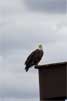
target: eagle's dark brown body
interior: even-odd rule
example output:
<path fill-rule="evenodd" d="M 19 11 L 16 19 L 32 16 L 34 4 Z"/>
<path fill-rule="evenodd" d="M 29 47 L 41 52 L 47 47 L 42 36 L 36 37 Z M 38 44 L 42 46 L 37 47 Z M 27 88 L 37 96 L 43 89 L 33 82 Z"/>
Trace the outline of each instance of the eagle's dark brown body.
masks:
<path fill-rule="evenodd" d="M 37 65 L 40 61 L 43 55 L 43 50 L 37 49 L 31 53 L 28 57 L 25 63 L 26 66 L 25 69 L 27 72 L 28 70 L 31 66 Z"/>

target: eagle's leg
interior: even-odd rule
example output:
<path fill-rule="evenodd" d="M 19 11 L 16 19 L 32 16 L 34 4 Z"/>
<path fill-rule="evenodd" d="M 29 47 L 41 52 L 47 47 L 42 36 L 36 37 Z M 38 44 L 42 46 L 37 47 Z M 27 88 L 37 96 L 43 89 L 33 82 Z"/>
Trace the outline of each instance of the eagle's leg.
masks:
<path fill-rule="evenodd" d="M 38 64 L 37 64 L 33 67 L 38 67 Z"/>

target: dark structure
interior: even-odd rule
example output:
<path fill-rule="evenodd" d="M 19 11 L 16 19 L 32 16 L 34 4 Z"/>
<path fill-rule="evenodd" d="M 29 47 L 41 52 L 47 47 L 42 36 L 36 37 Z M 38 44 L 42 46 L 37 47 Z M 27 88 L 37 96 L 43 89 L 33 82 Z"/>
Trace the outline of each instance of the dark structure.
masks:
<path fill-rule="evenodd" d="M 40 101 L 65 101 L 65 100 L 67 97 L 67 62 L 61 62 L 63 63 L 59 63 L 49 64 L 36 66 L 35 68 L 39 70 L 39 79 L 40 93 Z"/>

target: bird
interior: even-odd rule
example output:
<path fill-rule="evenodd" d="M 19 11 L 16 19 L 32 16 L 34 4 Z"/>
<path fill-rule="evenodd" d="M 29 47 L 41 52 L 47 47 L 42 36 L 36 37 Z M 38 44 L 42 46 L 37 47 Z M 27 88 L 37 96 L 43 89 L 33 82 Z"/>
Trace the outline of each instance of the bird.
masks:
<path fill-rule="evenodd" d="M 38 65 L 38 64 L 42 58 L 43 54 L 44 54 L 43 50 L 43 46 L 40 44 L 39 44 L 37 49 L 32 52 L 27 58 L 25 62 L 25 67 L 26 73 L 28 71 L 30 67 Z"/>

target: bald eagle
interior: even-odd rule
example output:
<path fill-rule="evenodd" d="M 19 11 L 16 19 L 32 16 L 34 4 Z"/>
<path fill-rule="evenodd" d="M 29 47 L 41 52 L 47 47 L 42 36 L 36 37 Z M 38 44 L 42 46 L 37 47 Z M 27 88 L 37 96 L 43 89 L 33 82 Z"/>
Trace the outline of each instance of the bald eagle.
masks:
<path fill-rule="evenodd" d="M 39 45 L 38 49 L 35 50 L 28 56 L 26 61 L 25 62 L 26 68 L 25 66 L 26 73 L 28 71 L 30 67 L 37 65 L 38 65 L 38 64 L 40 61 L 43 55 L 43 52 L 42 45 Z"/>

